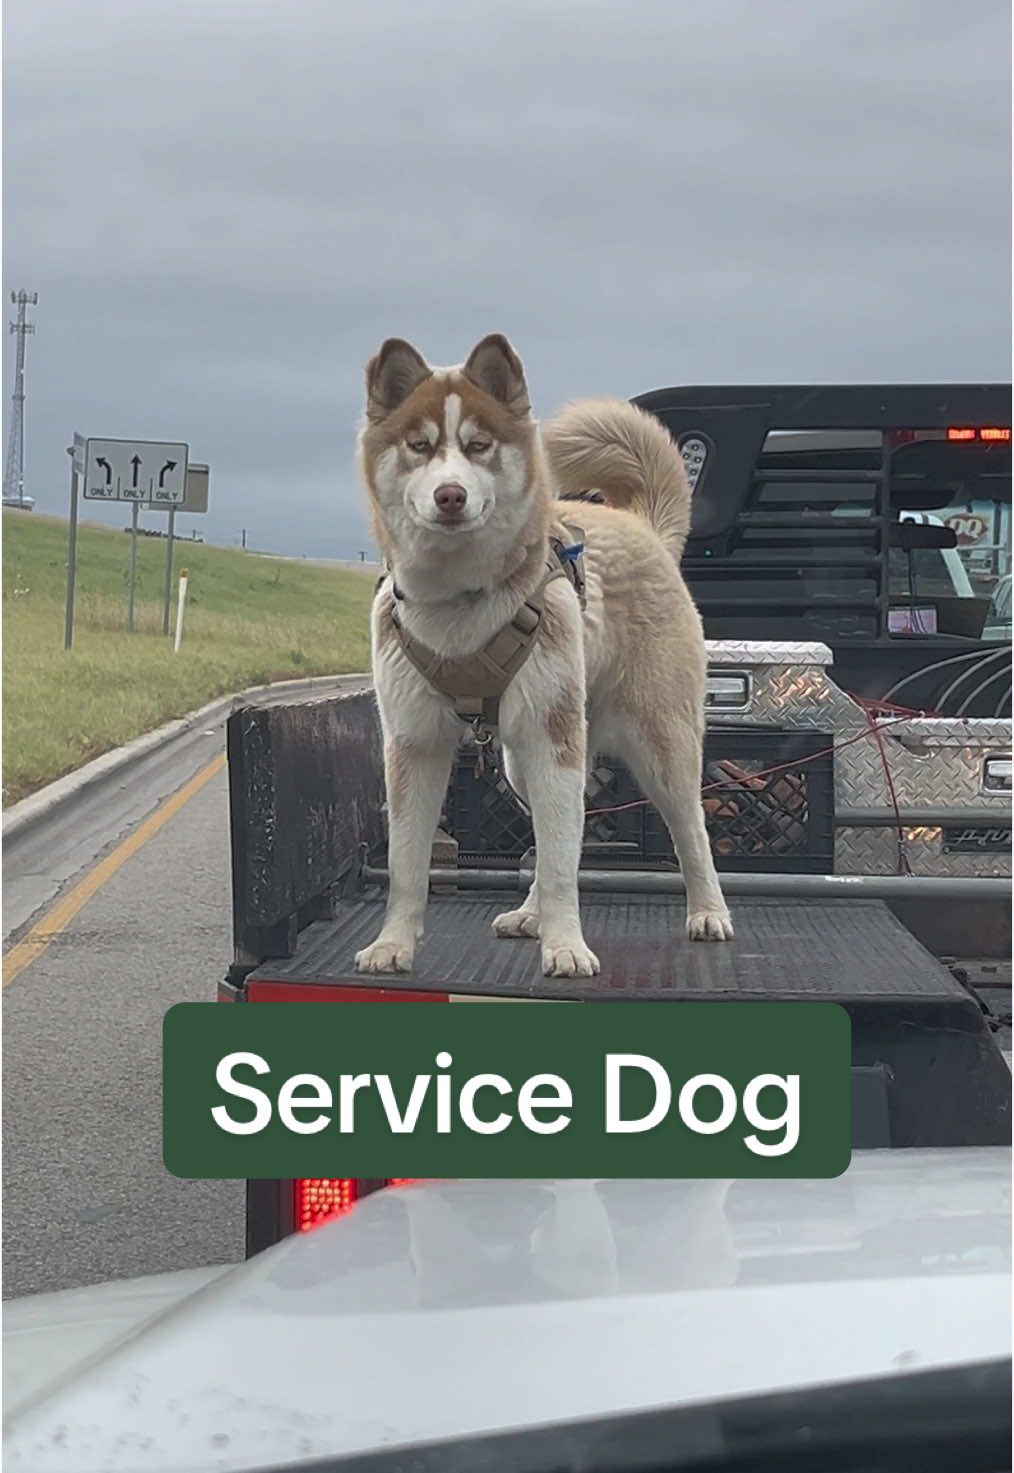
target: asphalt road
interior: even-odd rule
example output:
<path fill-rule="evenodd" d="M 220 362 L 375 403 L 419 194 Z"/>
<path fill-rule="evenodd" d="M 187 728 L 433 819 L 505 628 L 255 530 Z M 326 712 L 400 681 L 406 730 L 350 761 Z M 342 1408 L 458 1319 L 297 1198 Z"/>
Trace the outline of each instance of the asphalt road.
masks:
<path fill-rule="evenodd" d="M 4 1298 L 118 1278 L 239 1260 L 243 1250 L 243 1189 L 240 1183 L 180 1181 L 167 1173 L 161 1160 L 161 1022 L 167 1008 L 180 1000 L 212 1000 L 230 958 L 230 885 L 224 721 L 176 740 L 169 749 L 7 846 L 4 855 L 4 931 L 8 960 L 29 958 L 5 990 L 3 1028 L 3 1292 Z M 89 897 L 59 930 L 62 918 L 84 892 Z"/>

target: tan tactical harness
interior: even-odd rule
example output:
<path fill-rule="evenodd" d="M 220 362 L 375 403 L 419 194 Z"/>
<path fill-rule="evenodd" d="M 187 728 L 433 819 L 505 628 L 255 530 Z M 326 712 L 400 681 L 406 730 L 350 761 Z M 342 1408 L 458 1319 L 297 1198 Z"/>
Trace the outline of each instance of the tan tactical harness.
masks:
<path fill-rule="evenodd" d="M 531 653 L 544 614 L 546 589 L 558 578 L 569 578 L 584 608 L 585 594 L 582 552 L 583 531 L 568 525 L 563 529 L 571 539 L 570 545 L 551 535 L 543 578 L 512 619 L 475 654 L 452 659 L 444 658 L 417 640 L 405 629 L 398 616 L 397 601 L 392 608 L 392 620 L 405 655 L 429 684 L 450 701 L 458 717 L 473 726 L 477 741 L 488 742 L 498 727 L 500 698 Z M 396 601 L 401 597 L 395 587 Z"/>

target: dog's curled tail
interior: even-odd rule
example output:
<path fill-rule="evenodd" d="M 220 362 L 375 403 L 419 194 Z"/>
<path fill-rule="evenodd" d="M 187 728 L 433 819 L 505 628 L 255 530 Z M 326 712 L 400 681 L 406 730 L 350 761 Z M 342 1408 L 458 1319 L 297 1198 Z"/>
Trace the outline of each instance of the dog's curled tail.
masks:
<path fill-rule="evenodd" d="M 542 427 L 542 439 L 560 495 L 596 490 L 602 493 L 608 503 L 631 511 L 647 520 L 678 561 L 681 556 L 690 526 L 691 492 L 679 448 L 663 425 L 654 417 L 621 399 L 575 401 Z"/>

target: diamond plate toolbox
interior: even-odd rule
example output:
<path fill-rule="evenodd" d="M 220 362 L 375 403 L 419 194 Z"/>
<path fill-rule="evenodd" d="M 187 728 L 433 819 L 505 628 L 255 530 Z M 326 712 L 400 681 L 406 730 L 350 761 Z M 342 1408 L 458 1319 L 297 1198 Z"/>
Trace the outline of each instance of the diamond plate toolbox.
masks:
<path fill-rule="evenodd" d="M 709 667 L 709 730 L 728 725 L 834 733 L 835 871 L 843 873 L 898 873 L 903 857 L 914 874 L 948 876 L 1006 876 L 1011 874 L 1011 802 L 1010 785 L 1011 727 L 1010 720 L 887 716 L 873 718 L 829 678 L 833 655 L 823 643 L 712 641 L 707 644 Z M 901 817 L 900 835 L 891 795 L 888 772 Z"/>

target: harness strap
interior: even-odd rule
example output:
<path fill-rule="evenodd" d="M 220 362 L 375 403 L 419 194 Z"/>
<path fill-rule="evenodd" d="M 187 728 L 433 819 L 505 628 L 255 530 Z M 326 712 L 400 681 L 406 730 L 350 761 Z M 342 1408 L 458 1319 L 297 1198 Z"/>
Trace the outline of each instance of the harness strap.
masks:
<path fill-rule="evenodd" d="M 513 617 L 477 653 L 449 660 L 421 643 L 404 628 L 395 602 L 390 614 L 404 653 L 425 680 L 450 702 L 459 718 L 473 726 L 479 741 L 488 741 L 498 725 L 500 698 L 531 653 L 544 613 L 546 588 L 559 577 L 569 578 L 584 608 L 585 590 L 581 552 L 581 529 L 566 528 L 576 538 L 569 546 L 557 537 L 550 538 L 550 550 L 543 579 Z"/>

